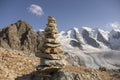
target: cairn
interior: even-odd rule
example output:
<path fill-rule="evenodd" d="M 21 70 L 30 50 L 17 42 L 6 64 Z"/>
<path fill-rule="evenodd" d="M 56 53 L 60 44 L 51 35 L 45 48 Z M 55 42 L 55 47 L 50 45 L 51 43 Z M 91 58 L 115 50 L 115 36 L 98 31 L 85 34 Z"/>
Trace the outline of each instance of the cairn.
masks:
<path fill-rule="evenodd" d="M 44 33 L 45 37 L 43 45 L 41 51 L 40 55 L 39 53 L 41 61 L 39 62 L 41 62 L 37 69 L 39 73 L 40 73 L 44 76 L 46 75 L 50 75 L 50 74 L 60 70 L 62 68 L 66 65 L 66 62 L 64 53 L 62 49 L 60 49 L 60 44 L 57 40 L 58 36 L 58 33 L 56 21 L 53 17 L 49 16 L 48 17 L 48 23 L 46 28 L 45 29 Z"/>

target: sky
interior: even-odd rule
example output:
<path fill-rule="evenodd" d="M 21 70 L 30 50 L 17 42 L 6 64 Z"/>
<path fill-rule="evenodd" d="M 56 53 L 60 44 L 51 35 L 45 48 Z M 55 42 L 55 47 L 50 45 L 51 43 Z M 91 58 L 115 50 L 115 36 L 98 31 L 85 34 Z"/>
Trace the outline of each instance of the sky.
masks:
<path fill-rule="evenodd" d="M 59 31 L 66 30 L 68 30 L 74 27 L 78 27 L 79 28 L 85 26 L 93 28 L 97 28 L 108 29 L 108 30 L 112 27 L 120 27 L 120 0 L 0 0 L 0 28 L 6 27 L 6 26 L 16 22 L 19 20 L 23 20 L 27 22 L 32 26 L 34 30 L 44 29 L 46 27 L 47 21 L 47 17 L 49 16 L 53 16 L 56 20 L 58 27 Z"/>

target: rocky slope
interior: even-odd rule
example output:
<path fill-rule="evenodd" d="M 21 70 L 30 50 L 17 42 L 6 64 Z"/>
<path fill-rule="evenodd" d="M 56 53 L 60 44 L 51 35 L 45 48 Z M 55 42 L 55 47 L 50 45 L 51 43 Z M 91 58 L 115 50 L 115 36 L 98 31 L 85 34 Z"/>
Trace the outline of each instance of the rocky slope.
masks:
<path fill-rule="evenodd" d="M 35 55 L 29 55 L 23 54 L 22 50 L 21 52 L 16 50 L 12 51 L 14 50 L 0 48 L 0 65 L 3 65 L 1 66 L 0 67 L 0 80 L 42 80 L 42 77 L 44 77 L 38 74 L 40 73 L 36 72 L 36 67 L 40 64 L 40 60 L 39 58 L 34 56 Z M 62 69 L 58 72 L 52 73 L 50 77 L 49 76 L 49 80 L 119 80 L 120 77 L 116 71 L 114 74 L 111 72 L 107 73 L 109 72 L 101 71 L 97 70 L 83 67 L 82 66 L 77 67 L 73 66 L 66 66 L 66 67 Z"/>
<path fill-rule="evenodd" d="M 38 64 L 39 66 L 40 61 L 39 58 L 36 57 L 32 55 L 26 55 L 26 53 L 21 51 L 6 49 L 0 48 L 0 80 L 15 80 L 16 77 L 17 79 L 17 77 L 32 73 L 34 70 L 35 72 L 35 68 Z"/>

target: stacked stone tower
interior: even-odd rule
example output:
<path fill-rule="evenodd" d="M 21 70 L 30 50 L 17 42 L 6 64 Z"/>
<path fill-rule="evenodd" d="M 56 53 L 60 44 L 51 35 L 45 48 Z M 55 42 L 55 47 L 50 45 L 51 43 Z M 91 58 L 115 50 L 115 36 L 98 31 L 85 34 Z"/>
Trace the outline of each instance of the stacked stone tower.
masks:
<path fill-rule="evenodd" d="M 48 23 L 46 28 L 45 29 L 45 36 L 44 43 L 42 49 L 42 53 L 53 54 L 63 53 L 63 51 L 58 47 L 60 47 L 60 43 L 57 41 L 58 35 L 57 25 L 55 19 L 53 17 L 49 16 L 48 16 Z"/>
<path fill-rule="evenodd" d="M 40 55 L 41 62 L 37 69 L 40 74 L 45 75 L 50 75 L 48 74 L 53 73 L 57 71 L 58 71 L 65 66 L 67 62 L 66 62 L 65 58 L 66 60 L 66 58 L 62 49 L 60 49 L 60 43 L 57 41 L 58 35 L 57 25 L 55 19 L 53 17 L 49 16 L 48 17 L 48 23 L 46 28 L 45 29 L 44 33 L 45 37 L 43 43 L 44 41 L 41 51 L 42 52 L 38 55 Z"/>

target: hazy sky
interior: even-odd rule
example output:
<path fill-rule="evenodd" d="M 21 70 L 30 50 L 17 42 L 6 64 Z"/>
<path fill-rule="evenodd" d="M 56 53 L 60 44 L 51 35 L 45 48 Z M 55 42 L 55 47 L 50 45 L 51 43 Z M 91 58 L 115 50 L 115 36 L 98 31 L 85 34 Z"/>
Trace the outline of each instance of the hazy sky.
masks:
<path fill-rule="evenodd" d="M 47 19 L 48 16 L 54 16 L 57 21 L 58 26 L 60 31 L 63 30 L 67 30 L 72 28 L 73 27 L 77 27 L 88 26 L 94 28 L 108 28 L 109 30 L 109 27 L 105 27 L 109 24 L 115 25 L 113 24 L 119 24 L 120 20 L 120 0 L 0 0 L 0 28 L 4 27 L 12 23 L 14 23 L 21 19 L 26 21 L 27 22 L 31 25 L 32 25 L 33 29 L 37 30 L 39 29 L 43 29 L 46 27 Z"/>

